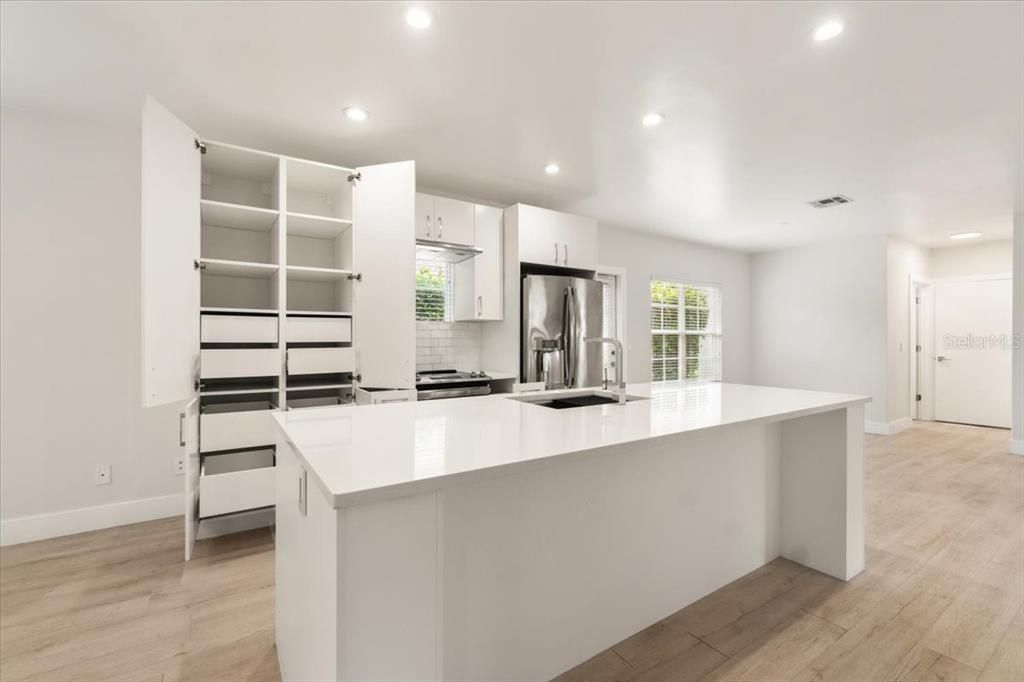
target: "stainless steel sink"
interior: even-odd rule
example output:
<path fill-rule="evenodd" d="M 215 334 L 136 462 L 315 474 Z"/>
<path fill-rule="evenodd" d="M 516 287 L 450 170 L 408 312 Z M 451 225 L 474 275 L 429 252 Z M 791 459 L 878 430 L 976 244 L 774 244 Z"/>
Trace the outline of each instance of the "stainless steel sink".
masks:
<path fill-rule="evenodd" d="M 510 399 L 553 409 L 568 409 L 598 405 L 615 404 L 619 403 L 618 397 L 610 391 L 603 391 L 595 390 L 589 391 L 558 394 L 523 395 L 511 396 Z M 642 396 L 626 395 L 626 402 L 650 399 Z"/>

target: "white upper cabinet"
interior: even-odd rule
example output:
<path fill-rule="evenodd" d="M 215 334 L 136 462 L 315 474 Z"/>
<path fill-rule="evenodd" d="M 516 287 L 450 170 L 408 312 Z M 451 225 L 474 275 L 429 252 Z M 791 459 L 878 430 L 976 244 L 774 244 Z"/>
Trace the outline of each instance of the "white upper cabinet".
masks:
<path fill-rule="evenodd" d="M 474 203 L 441 197 L 434 197 L 434 211 L 436 230 L 436 240 L 453 244 L 468 245 L 474 245 L 475 241 L 474 228 Z"/>
<path fill-rule="evenodd" d="M 361 377 L 359 385 L 363 387 L 394 388 L 413 388 L 415 384 L 415 235 L 417 223 L 415 193 L 415 163 L 410 161 L 358 168 L 359 177 L 354 192 L 353 224 L 354 232 L 354 259 L 360 279 L 354 285 L 354 343 L 356 350 L 356 371 Z"/>
<path fill-rule="evenodd" d="M 416 193 L 416 223 L 415 234 L 417 239 L 472 246 L 475 242 L 474 227 L 474 203 L 425 194 Z"/>
<path fill-rule="evenodd" d="M 416 239 L 435 240 L 434 219 L 434 196 L 416 192 L 415 199 L 415 235 Z"/>
<path fill-rule="evenodd" d="M 454 265 L 454 318 L 459 321 L 478 320 L 503 320 L 503 210 L 492 206 L 474 205 L 475 246 L 483 250 L 481 254 Z"/>
<path fill-rule="evenodd" d="M 143 353 L 143 405 L 147 407 L 191 399 L 194 393 L 193 382 L 197 374 L 199 343 L 200 278 L 192 263 L 200 256 L 200 226 L 201 156 L 195 132 L 152 99 L 146 97 L 142 114 L 141 209 Z"/>
<path fill-rule="evenodd" d="M 515 220 L 518 232 L 519 260 L 523 262 L 585 270 L 597 270 L 597 223 L 593 219 L 522 204 L 517 204 L 508 210 Z"/>

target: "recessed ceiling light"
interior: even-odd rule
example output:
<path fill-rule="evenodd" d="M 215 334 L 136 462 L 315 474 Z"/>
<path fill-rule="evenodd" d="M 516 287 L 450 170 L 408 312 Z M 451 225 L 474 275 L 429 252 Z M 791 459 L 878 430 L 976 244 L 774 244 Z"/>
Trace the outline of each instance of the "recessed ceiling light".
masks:
<path fill-rule="evenodd" d="M 952 235 L 949 238 L 953 240 L 961 240 L 974 239 L 983 235 L 979 232 L 966 232 Z"/>
<path fill-rule="evenodd" d="M 665 118 L 663 114 L 654 112 L 646 114 L 642 119 L 642 125 L 646 127 L 653 127 L 657 126 L 663 122 Z"/>
<path fill-rule="evenodd" d="M 348 119 L 355 121 L 365 121 L 368 117 L 368 111 L 360 107 L 351 106 L 344 109 L 343 112 Z"/>
<path fill-rule="evenodd" d="M 828 21 L 817 28 L 814 33 L 814 39 L 819 42 L 829 40 L 837 36 L 843 31 L 844 27 L 841 22 L 833 20 L 834 21 Z"/>
<path fill-rule="evenodd" d="M 544 168 L 544 172 L 550 175 L 554 175 L 559 173 L 560 168 L 557 164 L 553 163 L 548 163 Z"/>
<path fill-rule="evenodd" d="M 420 30 L 428 28 L 432 23 L 433 16 L 427 9 L 420 7 L 413 7 L 408 9 L 405 15 L 406 23 L 413 28 Z"/>

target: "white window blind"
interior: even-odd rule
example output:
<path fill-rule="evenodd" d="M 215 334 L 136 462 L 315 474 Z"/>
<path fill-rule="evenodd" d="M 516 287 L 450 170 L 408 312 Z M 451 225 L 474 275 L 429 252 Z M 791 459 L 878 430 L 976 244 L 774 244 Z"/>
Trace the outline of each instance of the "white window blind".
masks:
<path fill-rule="evenodd" d="M 704 381 L 721 381 L 722 372 L 721 295 L 717 286 L 660 280 L 651 280 L 651 322 L 652 350 L 651 371 L 652 381 L 665 381 L 681 379 Z"/>
<path fill-rule="evenodd" d="M 453 305 L 452 268 L 451 264 L 428 261 L 417 261 L 416 268 L 416 319 L 428 321 L 451 321 L 453 317 Z"/>
<path fill-rule="evenodd" d="M 618 337 L 617 326 L 617 286 L 618 280 L 615 275 L 598 273 L 595 278 L 602 284 L 603 298 L 602 323 L 602 336 L 610 338 Z M 609 344 L 603 344 L 603 365 L 609 369 L 609 376 L 614 376 L 615 360 L 613 347 Z"/>

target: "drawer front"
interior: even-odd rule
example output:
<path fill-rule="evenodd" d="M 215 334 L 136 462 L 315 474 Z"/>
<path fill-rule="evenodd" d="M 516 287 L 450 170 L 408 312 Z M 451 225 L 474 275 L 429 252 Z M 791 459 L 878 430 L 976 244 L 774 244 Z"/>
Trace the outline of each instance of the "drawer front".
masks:
<path fill-rule="evenodd" d="M 209 452 L 232 449 L 274 445 L 276 438 L 272 415 L 272 410 L 252 410 L 251 411 L 204 414 L 200 416 L 200 452 Z"/>
<path fill-rule="evenodd" d="M 201 342 L 206 343 L 278 343 L 278 321 L 277 317 L 257 316 L 215 315 L 201 315 Z"/>
<path fill-rule="evenodd" d="M 293 317 L 286 320 L 286 342 L 332 342 L 336 343 L 351 342 L 352 338 L 352 321 L 348 318 L 329 318 Z"/>
<path fill-rule="evenodd" d="M 270 466 L 260 468 L 206 475 L 204 466 L 204 474 L 200 479 L 200 506 L 199 514 L 201 518 L 237 512 L 274 505 L 275 501 L 275 467 Z"/>
<path fill-rule="evenodd" d="M 355 401 L 358 405 L 383 404 L 401 402 L 415 402 L 417 398 L 416 389 L 408 389 L 370 390 L 363 388 L 356 388 L 354 393 Z"/>
<path fill-rule="evenodd" d="M 227 378 L 273 376 L 279 376 L 280 354 L 279 349 L 203 349 L 201 353 L 201 378 Z"/>
<path fill-rule="evenodd" d="M 309 348 L 307 349 L 288 349 L 287 354 L 287 372 L 291 375 L 348 372 L 354 372 L 354 353 L 352 348 Z"/>

